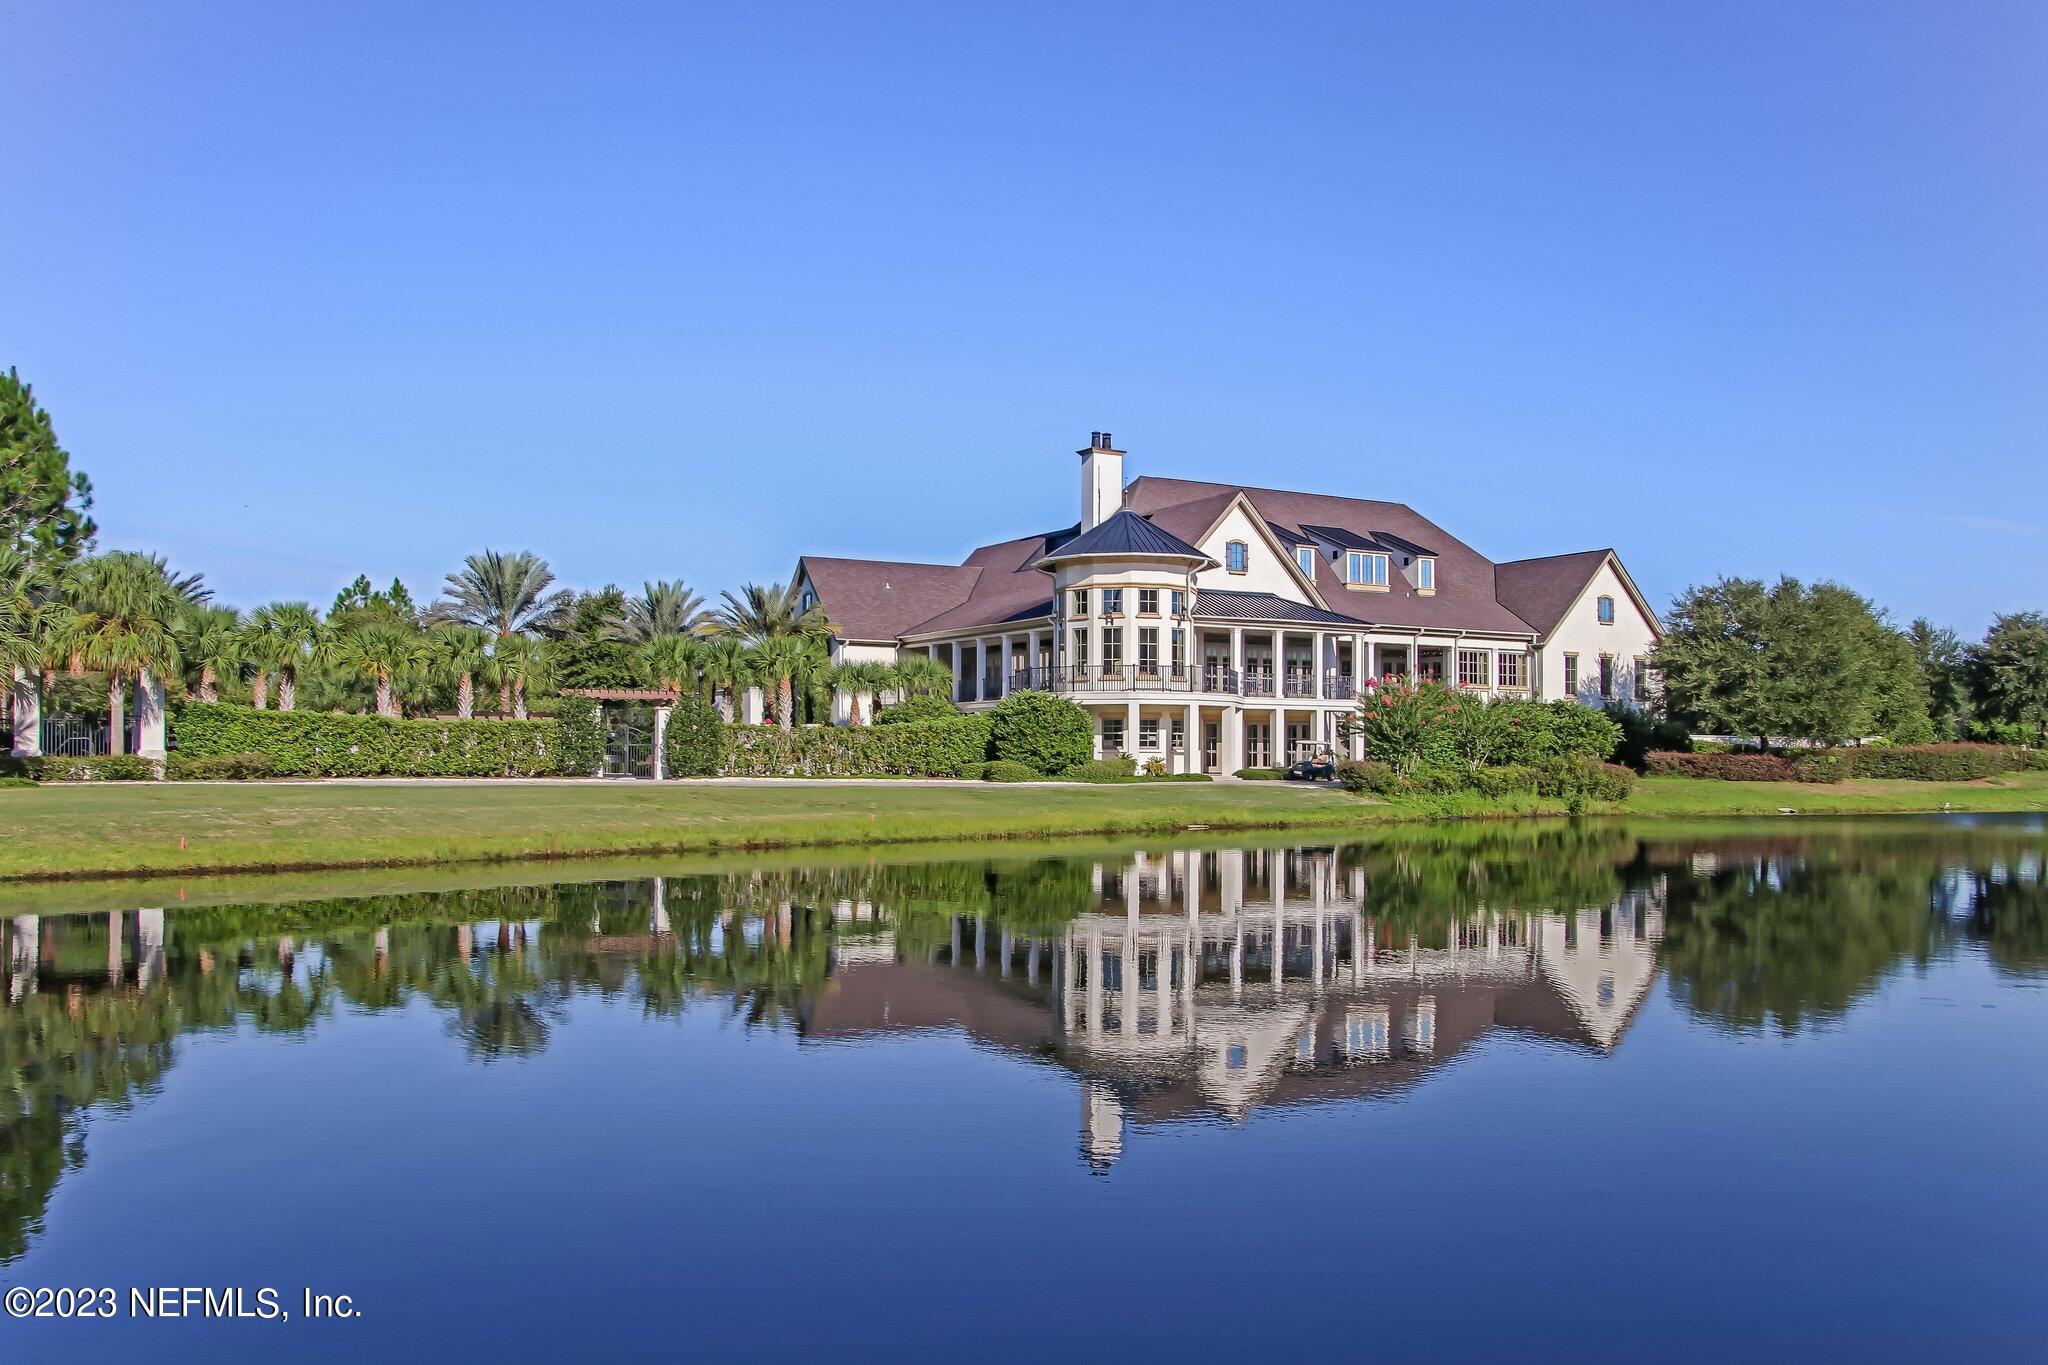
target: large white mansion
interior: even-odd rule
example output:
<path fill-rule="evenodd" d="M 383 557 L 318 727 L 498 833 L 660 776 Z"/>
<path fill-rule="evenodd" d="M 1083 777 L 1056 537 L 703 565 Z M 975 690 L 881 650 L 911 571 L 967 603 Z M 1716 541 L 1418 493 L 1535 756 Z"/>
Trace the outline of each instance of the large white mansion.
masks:
<path fill-rule="evenodd" d="M 1148 476 L 1124 483 L 1124 454 L 1099 432 L 1081 455 L 1081 513 L 1076 526 L 979 547 L 957 565 L 804 556 L 797 567 L 799 592 L 831 619 L 833 661 L 889 661 L 920 652 L 952 667 L 955 700 L 971 711 L 1026 687 L 1069 695 L 1096 719 L 1097 752 L 1164 760 L 1172 771 L 1232 772 L 1339 747 L 1337 721 L 1377 679 L 1434 678 L 1480 693 L 1625 705 L 1648 687 L 1645 665 L 1662 628 L 1612 549 L 1494 563 L 1403 504 Z"/>

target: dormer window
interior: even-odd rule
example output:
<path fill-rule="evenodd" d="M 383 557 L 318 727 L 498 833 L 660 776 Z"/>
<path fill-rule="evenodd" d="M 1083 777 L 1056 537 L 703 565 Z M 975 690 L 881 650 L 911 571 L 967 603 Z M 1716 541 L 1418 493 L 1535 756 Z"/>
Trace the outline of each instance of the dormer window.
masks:
<path fill-rule="evenodd" d="M 1420 591 L 1433 592 L 1436 586 L 1435 581 L 1436 559 L 1432 557 L 1419 557 L 1416 562 L 1417 586 Z"/>
<path fill-rule="evenodd" d="M 1389 562 L 1387 554 L 1353 550 L 1346 553 L 1346 582 L 1354 586 L 1375 587 L 1385 588 L 1388 584 Z"/>
<path fill-rule="evenodd" d="M 1298 565 L 1305 576 L 1313 580 L 1315 571 L 1316 557 L 1315 547 L 1311 545 L 1298 546 L 1295 552 Z"/>
<path fill-rule="evenodd" d="M 1614 597 L 1603 595 L 1598 597 L 1596 603 L 1597 619 L 1600 624 L 1612 626 L 1615 622 L 1615 602 Z"/>
<path fill-rule="evenodd" d="M 1232 541 L 1227 544 L 1225 559 L 1227 571 L 1234 574 L 1245 574 L 1248 570 L 1248 547 L 1244 541 Z"/>

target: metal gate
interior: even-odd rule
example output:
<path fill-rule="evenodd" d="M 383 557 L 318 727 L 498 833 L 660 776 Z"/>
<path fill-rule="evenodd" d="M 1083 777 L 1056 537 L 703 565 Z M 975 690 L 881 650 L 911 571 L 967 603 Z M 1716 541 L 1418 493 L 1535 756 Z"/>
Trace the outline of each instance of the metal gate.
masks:
<path fill-rule="evenodd" d="M 47 756 L 81 757 L 110 753 L 108 723 L 104 718 L 72 715 L 46 715 L 42 720 L 40 730 L 40 752 Z M 131 719 L 124 723 L 127 754 L 136 752 L 136 729 Z"/>
<path fill-rule="evenodd" d="M 648 778 L 653 777 L 653 749 L 654 717 L 652 707 L 607 703 L 604 707 L 605 729 L 605 757 L 602 771 L 605 776 Z"/>

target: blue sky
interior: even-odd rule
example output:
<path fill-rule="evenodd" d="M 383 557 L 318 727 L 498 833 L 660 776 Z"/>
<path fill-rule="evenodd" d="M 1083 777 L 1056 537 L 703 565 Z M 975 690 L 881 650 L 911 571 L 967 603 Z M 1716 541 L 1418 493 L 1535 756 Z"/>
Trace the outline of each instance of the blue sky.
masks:
<path fill-rule="evenodd" d="M 43 4 L 10 8 L 0 123 L 10 134 L 0 358 L 32 380 L 97 489 L 103 544 L 160 547 L 236 601 L 329 596 L 360 570 L 428 592 L 469 550 L 532 547 L 573 586 L 681 577 L 704 592 L 785 573 L 801 551 L 955 561 L 976 543 L 1071 522 L 1087 433 L 1111 429 L 1140 472 L 1403 499 L 1496 559 L 1615 544 L 1654 601 L 1723 573 L 1837 578 L 1892 608 L 1980 631 L 1994 611 L 2048 607 L 2048 13 L 2040 3 L 1519 3 L 1195 5 Z"/>

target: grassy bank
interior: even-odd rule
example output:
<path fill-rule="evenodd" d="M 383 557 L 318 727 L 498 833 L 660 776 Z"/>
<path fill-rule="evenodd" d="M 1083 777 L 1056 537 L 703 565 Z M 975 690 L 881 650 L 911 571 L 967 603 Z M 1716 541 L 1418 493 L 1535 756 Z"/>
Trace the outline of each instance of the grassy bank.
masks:
<path fill-rule="evenodd" d="M 1326 790 L 1267 783 L 1081 787 L 798 784 L 793 785 L 505 785 L 82 785 L 0 790 L 0 879 L 394 867 L 566 857 L 669 855 L 727 850 L 1088 835 L 1155 834 L 1201 827 L 1214 830 L 1300 829 L 1340 832 L 1388 822 L 1556 814 L 1556 803 L 1524 798 L 1441 797 L 1374 804 Z M 2015 811 L 2048 810 L 2048 774 L 2024 774 L 1988 783 L 1737 784 L 1669 777 L 1645 781 L 1621 813 L 1664 817 L 1770 815 L 1788 806 L 1804 814 L 1905 813 L 1943 810 Z"/>

